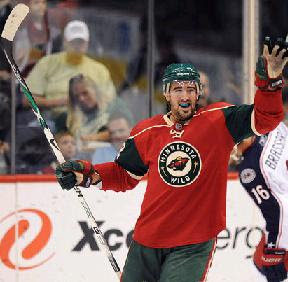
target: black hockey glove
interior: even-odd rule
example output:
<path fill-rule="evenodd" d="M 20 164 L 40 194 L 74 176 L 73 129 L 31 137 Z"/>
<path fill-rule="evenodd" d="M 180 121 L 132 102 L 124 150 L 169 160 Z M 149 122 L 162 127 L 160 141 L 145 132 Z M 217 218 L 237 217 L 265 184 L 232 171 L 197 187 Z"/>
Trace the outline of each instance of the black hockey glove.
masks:
<path fill-rule="evenodd" d="M 259 57 L 256 64 L 255 79 L 255 84 L 259 89 L 267 91 L 274 91 L 277 89 L 282 88 L 283 84 L 282 74 L 282 70 L 284 66 L 288 59 L 287 56 L 287 49 L 288 45 L 283 39 L 279 38 L 277 40 L 274 44 L 269 37 L 265 37 L 264 43 L 263 54 Z"/>
<path fill-rule="evenodd" d="M 90 162 L 82 160 L 77 160 L 73 161 L 68 161 L 61 164 L 56 167 L 56 169 L 55 173 L 58 181 L 62 188 L 62 189 L 66 190 L 70 190 L 71 189 L 76 185 L 87 188 L 92 184 L 92 176 L 95 172 L 93 165 Z M 81 182 L 77 184 L 77 178 L 74 172 L 82 174 L 83 178 Z"/>

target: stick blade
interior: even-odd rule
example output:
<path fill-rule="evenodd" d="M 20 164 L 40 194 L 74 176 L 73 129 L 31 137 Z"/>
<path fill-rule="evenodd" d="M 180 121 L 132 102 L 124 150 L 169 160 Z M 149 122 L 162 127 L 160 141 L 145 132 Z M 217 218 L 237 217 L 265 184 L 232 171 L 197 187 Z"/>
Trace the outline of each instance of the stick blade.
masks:
<path fill-rule="evenodd" d="M 6 39 L 10 41 L 13 41 L 15 34 L 22 22 L 25 18 L 29 12 L 29 7 L 26 5 L 22 3 L 20 3 L 14 7 L 7 19 L 3 31 L 1 35 L 1 37 Z"/>

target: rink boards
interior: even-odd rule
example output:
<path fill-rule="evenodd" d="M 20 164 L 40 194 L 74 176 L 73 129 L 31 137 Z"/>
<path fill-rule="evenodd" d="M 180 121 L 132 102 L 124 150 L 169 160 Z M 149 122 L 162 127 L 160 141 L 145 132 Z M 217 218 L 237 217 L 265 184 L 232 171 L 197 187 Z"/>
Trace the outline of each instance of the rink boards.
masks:
<path fill-rule="evenodd" d="M 55 181 L 43 182 L 25 182 L 21 181 L 14 182 L 0 183 L 0 282 L 80 282 L 84 281 L 115 282 L 117 278 L 107 259 L 99 250 L 93 233 L 89 228 L 85 213 L 73 192 L 63 192 Z M 227 229 L 219 234 L 216 253 L 207 280 L 211 282 L 229 281 L 242 282 L 265 281 L 257 272 L 252 263 L 251 256 L 257 243 L 260 239 L 263 226 L 263 221 L 259 212 L 237 180 L 228 180 L 227 207 Z M 138 215 L 145 188 L 146 182 L 142 181 L 134 190 L 123 193 L 105 192 L 94 189 L 83 190 L 84 195 L 119 265 L 123 267 L 134 225 Z M 17 239 L 16 233 L 20 234 Z"/>

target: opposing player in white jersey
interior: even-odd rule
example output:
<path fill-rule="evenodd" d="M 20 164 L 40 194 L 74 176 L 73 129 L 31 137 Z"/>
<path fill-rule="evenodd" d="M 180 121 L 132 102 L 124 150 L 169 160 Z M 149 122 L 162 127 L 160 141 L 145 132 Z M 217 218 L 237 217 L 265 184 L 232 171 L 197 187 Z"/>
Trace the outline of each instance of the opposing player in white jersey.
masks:
<path fill-rule="evenodd" d="M 278 282 L 283 281 L 287 278 L 288 260 L 288 161 L 288 102 L 288 90 L 287 85 L 283 90 L 282 94 L 283 98 L 283 105 L 286 118 L 269 134 L 258 137 L 251 137 L 237 147 L 243 152 L 243 159 L 239 166 L 240 179 L 241 183 L 255 203 L 260 209 L 266 223 L 265 231 L 260 242 L 257 247 L 253 259 L 254 263 L 257 268 L 266 278 L 268 282 Z"/>

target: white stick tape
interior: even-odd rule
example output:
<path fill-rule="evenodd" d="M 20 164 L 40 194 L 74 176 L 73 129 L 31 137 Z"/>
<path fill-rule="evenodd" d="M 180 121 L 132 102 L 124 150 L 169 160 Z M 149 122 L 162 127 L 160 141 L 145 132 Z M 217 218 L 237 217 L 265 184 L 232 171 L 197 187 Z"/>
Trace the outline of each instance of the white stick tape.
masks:
<path fill-rule="evenodd" d="M 3 31 L 1 35 L 1 37 L 6 39 L 12 42 L 17 31 L 22 22 L 25 18 L 29 12 L 29 7 L 24 4 L 20 3 L 21 4 L 16 5 L 11 12 L 7 20 Z"/>

